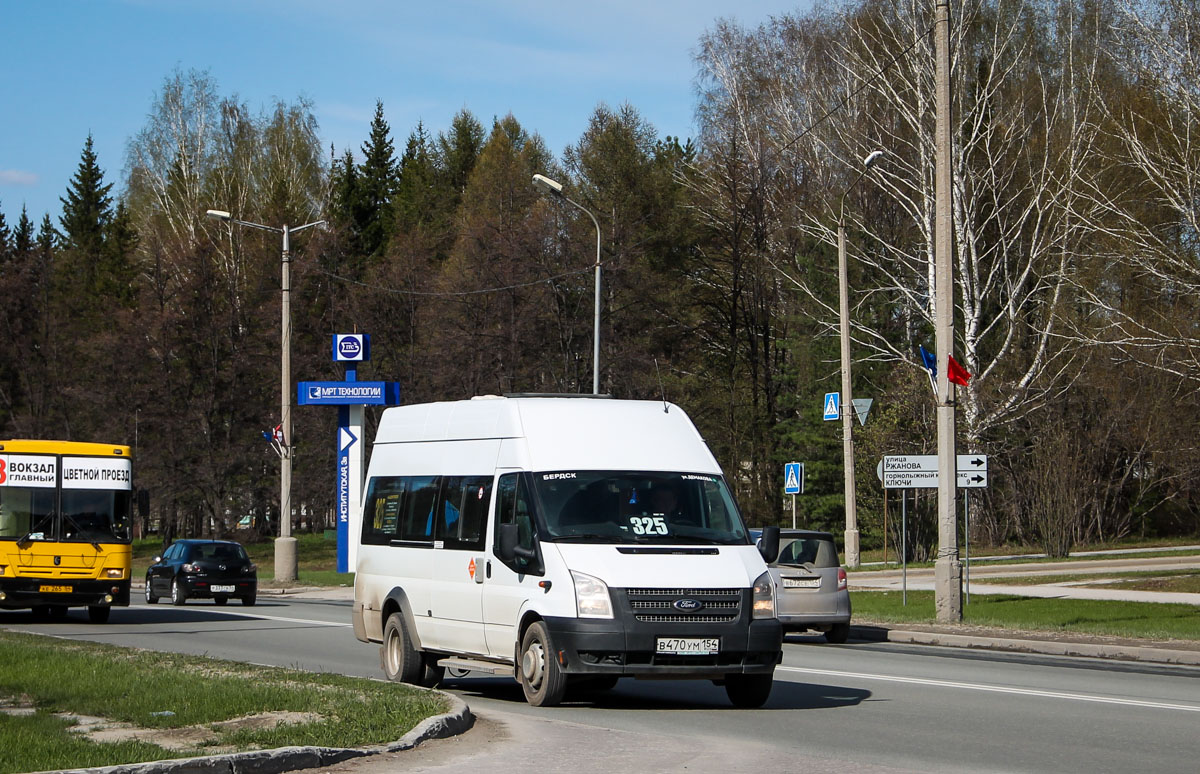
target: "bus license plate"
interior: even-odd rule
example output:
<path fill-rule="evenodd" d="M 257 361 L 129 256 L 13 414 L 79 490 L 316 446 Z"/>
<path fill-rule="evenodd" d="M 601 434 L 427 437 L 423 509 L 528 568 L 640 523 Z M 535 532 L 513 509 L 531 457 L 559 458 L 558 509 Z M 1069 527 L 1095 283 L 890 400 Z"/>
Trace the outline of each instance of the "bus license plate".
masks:
<path fill-rule="evenodd" d="M 656 649 L 657 654 L 672 655 L 716 655 L 719 651 L 719 638 L 657 638 Z"/>
<path fill-rule="evenodd" d="M 211 591 L 215 593 L 230 593 L 234 592 L 236 587 L 233 585 L 211 585 Z"/>
<path fill-rule="evenodd" d="M 39 585 L 39 593 L 71 593 L 73 589 L 68 585 Z"/>

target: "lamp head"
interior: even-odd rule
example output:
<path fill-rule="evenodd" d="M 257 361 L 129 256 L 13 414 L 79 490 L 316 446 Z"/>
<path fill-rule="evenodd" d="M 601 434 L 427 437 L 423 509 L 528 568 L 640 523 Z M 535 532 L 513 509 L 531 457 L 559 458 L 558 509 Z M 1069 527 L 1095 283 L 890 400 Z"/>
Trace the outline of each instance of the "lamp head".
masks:
<path fill-rule="evenodd" d="M 864 169 L 868 169 L 884 155 L 884 151 L 879 149 L 873 151 L 864 159 L 863 163 Z"/>
<path fill-rule="evenodd" d="M 231 221 L 231 214 L 226 211 L 208 209 L 206 213 L 207 217 L 222 221 Z"/>
<path fill-rule="evenodd" d="M 535 174 L 533 177 L 533 185 L 544 192 L 556 195 L 562 195 L 562 184 L 541 174 Z"/>

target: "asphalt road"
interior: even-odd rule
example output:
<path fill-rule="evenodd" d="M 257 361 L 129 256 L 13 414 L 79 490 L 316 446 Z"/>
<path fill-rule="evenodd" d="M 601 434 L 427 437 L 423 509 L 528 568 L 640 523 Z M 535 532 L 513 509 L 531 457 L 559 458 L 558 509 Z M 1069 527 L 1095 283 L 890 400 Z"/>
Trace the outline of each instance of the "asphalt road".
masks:
<path fill-rule="evenodd" d="M 454 771 L 486 766 L 490 772 L 539 770 L 575 772 L 672 771 L 908 771 L 1169 772 L 1196 771 L 1200 754 L 1200 669 L 875 643 L 825 644 L 820 638 L 790 637 L 769 704 L 761 710 L 731 710 L 722 689 L 704 683 L 623 681 L 615 690 L 552 709 L 530 708 L 511 679 L 468 677 L 447 682 L 446 688 L 462 696 L 482 720 L 461 739 L 429 743 L 416 751 L 342 765 L 337 772 Z M 35 622 L 24 612 L 0 612 L 0 626 L 118 644 L 379 678 L 378 647 L 355 641 L 349 623 L 349 602 L 262 598 L 254 608 L 198 602 L 179 608 L 161 604 L 114 610 L 108 625 L 89 625 L 82 609 L 57 622 Z"/>

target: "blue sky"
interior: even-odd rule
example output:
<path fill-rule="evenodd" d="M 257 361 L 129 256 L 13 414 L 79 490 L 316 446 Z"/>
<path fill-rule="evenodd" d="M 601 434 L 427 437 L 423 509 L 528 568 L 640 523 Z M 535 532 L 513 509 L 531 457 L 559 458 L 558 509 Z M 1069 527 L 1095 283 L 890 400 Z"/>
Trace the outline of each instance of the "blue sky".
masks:
<path fill-rule="evenodd" d="M 89 131 L 107 180 L 121 187 L 127 141 L 143 126 L 154 96 L 174 68 L 208 70 L 222 96 L 236 95 L 255 109 L 269 107 L 276 98 L 291 102 L 302 95 L 312 99 L 324 144 L 357 149 L 366 136 L 376 100 L 381 99 L 398 151 L 419 119 L 433 133 L 446 129 L 454 113 L 465 107 L 486 125 L 511 111 L 527 130 L 539 132 L 555 155 L 579 139 L 596 105 L 631 103 L 663 135 L 694 136 L 695 68 L 692 57 L 700 36 L 719 18 L 731 18 L 748 27 L 808 5 L 808 0 L 437 0 L 431 3 L 367 0 L 0 0 L 0 106 L 0 209 L 13 225 L 24 203 L 36 224 L 46 212 L 57 222 L 65 192 Z"/>

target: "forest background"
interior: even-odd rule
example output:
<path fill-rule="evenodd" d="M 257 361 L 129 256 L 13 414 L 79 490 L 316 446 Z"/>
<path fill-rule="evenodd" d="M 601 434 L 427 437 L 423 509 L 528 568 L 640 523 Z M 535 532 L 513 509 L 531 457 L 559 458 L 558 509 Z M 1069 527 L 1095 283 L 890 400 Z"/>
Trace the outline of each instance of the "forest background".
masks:
<path fill-rule="evenodd" d="M 465 107 L 439 132 L 417 124 L 399 148 L 380 102 L 359 153 L 324 145 L 309 102 L 302 98 L 257 113 L 220 90 L 206 71 L 168 73 L 139 134 L 130 138 L 120 183 L 109 181 L 88 137 L 58 217 L 0 219 L 0 436 L 124 442 L 136 446 L 138 486 L 150 492 L 153 517 L 168 535 L 225 535 L 250 514 L 265 536 L 278 529 L 277 456 L 261 434 L 279 423 L 280 255 L 278 236 L 205 219 L 207 208 L 271 226 L 329 221 L 292 239 L 293 376 L 304 381 L 342 378 L 329 356 L 331 333 L 362 331 L 372 334 L 372 359 L 359 378 L 400 381 L 406 403 L 515 392 L 590 392 L 595 229 L 587 215 L 531 186 L 535 172 L 554 178 L 599 220 L 603 267 L 600 390 L 619 398 L 670 400 L 686 408 L 723 466 L 750 524 L 791 524 L 781 478 L 785 461 L 806 462 L 806 492 L 796 501 L 799 525 L 841 533 L 844 515 L 840 423 L 822 422 L 822 395 L 839 389 L 836 227 L 844 219 L 849 247 L 855 396 L 875 399 L 867 423 L 855 430 L 860 527 L 864 549 L 884 542 L 884 495 L 874 471 L 881 456 L 935 451 L 934 402 L 917 348 L 933 342 L 933 66 L 930 3 L 867 0 L 825 5 L 750 29 L 720 21 L 697 43 L 697 138 L 660 137 L 632 105 L 598 106 L 578 142 L 554 159 L 535 130 L 509 115 L 482 122 Z M 958 391 L 958 451 L 989 454 L 989 487 L 971 492 L 972 542 L 1039 544 L 1055 555 L 1083 542 L 1200 534 L 1200 10 L 1194 0 L 965 0 L 952 12 L 955 356 L 974 377 Z M 316 531 L 332 524 L 335 411 L 295 409 L 294 523 Z M 910 509 L 910 560 L 929 557 L 936 539 L 932 491 Z M 865 175 L 861 160 L 878 148 L 885 154 Z"/>

